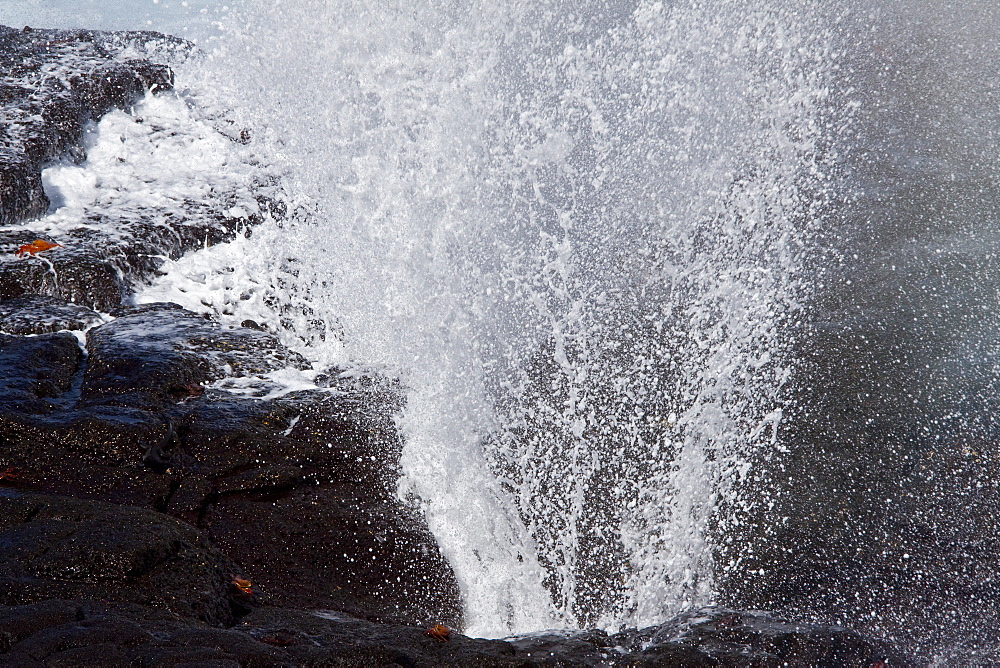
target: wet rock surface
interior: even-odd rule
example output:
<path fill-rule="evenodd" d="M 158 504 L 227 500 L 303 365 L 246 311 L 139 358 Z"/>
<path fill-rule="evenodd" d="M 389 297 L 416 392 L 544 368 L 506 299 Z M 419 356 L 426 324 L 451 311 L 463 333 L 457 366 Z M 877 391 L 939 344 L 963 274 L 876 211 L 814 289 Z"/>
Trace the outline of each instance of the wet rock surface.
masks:
<path fill-rule="evenodd" d="M 136 605 L 102 601 L 58 599 L 19 606 L 0 606 L 0 649 L 7 659 L 23 665 L 175 665 L 196 662 L 200 665 L 329 665 L 367 667 L 376 666 L 475 666 L 509 668 L 524 666 L 684 666 L 779 667 L 864 666 L 909 666 L 917 664 L 845 629 L 834 627 L 795 627 L 759 614 L 748 615 L 713 609 L 699 612 L 694 623 L 689 615 L 662 626 L 610 636 L 600 632 L 538 634 L 504 640 L 473 639 L 452 632 L 447 641 L 436 640 L 417 627 L 373 623 L 341 614 L 326 614 L 274 607 L 255 609 L 229 629 L 189 621 L 170 613 Z"/>
<path fill-rule="evenodd" d="M 41 334 L 66 330 L 75 331 L 85 330 L 103 321 L 102 316 L 91 309 L 51 297 L 39 295 L 29 295 L 0 302 L 0 331 L 16 335 Z"/>
<path fill-rule="evenodd" d="M 918 664 L 884 642 L 874 641 L 842 627 L 790 623 L 767 613 L 736 611 L 712 607 L 683 614 L 664 624 L 639 630 L 633 629 L 612 635 L 596 630 L 577 632 L 548 632 L 508 639 L 518 652 L 528 658 L 557 665 L 634 666 L 907 666 Z"/>
<path fill-rule="evenodd" d="M 50 207 L 39 176 L 48 159 L 81 159 L 83 126 L 114 107 L 126 107 L 149 89 L 168 90 L 173 78 L 167 65 L 135 56 L 137 43 L 176 54 L 191 48 L 181 41 L 149 33 L 108 34 L 89 32 L 0 29 L 0 102 L 6 123 L 0 131 L 0 257 L 0 662 L 12 665 L 319 665 L 372 666 L 909 665 L 885 645 L 840 628 L 790 625 L 765 615 L 709 610 L 655 628 L 609 635 L 599 631 L 536 634 L 506 641 L 469 639 L 455 632 L 444 642 L 423 632 L 430 624 L 462 625 L 459 587 L 418 510 L 398 498 L 396 487 L 402 443 L 394 422 L 403 405 L 400 389 L 389 379 L 333 377 L 328 388 L 274 395 L 266 374 L 306 364 L 255 323 L 232 329 L 173 304 L 127 305 L 132 287 L 154 273 L 162 261 L 202 244 L 220 241 L 274 210 L 262 194 L 256 210 L 238 209 L 224 193 L 217 202 L 193 202 L 183 215 L 94 220 L 59 233 L 60 246 L 36 257 L 16 258 L 12 252 L 38 234 L 19 223 L 43 214 Z"/>
<path fill-rule="evenodd" d="M 0 564 L 0 603 L 8 604 L 61 599 L 90 598 L 139 603 L 216 625 L 232 624 L 237 603 L 231 583 L 236 566 L 209 543 L 202 534 L 188 524 L 158 513 L 133 507 L 1 489 L 0 494 L 0 537 L 5 557 Z"/>
<path fill-rule="evenodd" d="M 304 360 L 282 347 L 272 334 L 245 329 L 224 330 L 218 324 L 173 304 L 162 303 L 115 310 L 113 322 L 90 330 L 87 336 L 88 364 L 83 376 L 82 399 L 89 404 L 108 403 L 156 409 L 203 393 L 202 384 L 230 376 L 247 377 L 293 366 L 304 368 Z"/>
<path fill-rule="evenodd" d="M 228 375 L 263 373 L 298 361 L 268 333 L 240 328 L 230 330 L 169 303 L 120 310 L 118 318 L 88 331 L 85 358 L 71 332 L 0 339 L 0 362 L 12 370 L 0 396 L 0 423 L 5 433 L 0 463 L 16 472 L 6 483 L 11 488 L 133 505 L 174 515 L 200 529 L 205 538 L 234 557 L 255 581 L 259 598 L 281 605 L 339 609 L 374 619 L 419 623 L 430 621 L 460 622 L 457 585 L 418 512 L 397 500 L 394 488 L 401 446 L 392 418 L 401 405 L 394 391 L 381 387 L 304 392 L 269 400 L 238 397 L 205 385 Z"/>
<path fill-rule="evenodd" d="M 56 401 L 70 389 L 77 368 L 83 356 L 75 336 L 64 332 L 28 337 L 0 334 L 0 392 L 7 401 L 18 406 L 21 411 L 33 413 L 46 413 L 56 409 Z"/>
<path fill-rule="evenodd" d="M 804 666 L 909 666 L 918 664 L 885 642 L 875 641 L 843 627 L 792 623 L 766 613 L 711 608 L 682 615 L 661 626 L 615 635 L 619 643 L 634 650 L 641 650 L 643 665 Z"/>

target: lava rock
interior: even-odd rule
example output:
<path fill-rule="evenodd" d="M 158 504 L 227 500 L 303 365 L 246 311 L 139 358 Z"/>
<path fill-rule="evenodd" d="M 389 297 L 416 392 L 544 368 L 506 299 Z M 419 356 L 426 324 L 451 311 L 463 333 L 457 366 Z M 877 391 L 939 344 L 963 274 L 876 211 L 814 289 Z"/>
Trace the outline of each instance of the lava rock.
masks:
<path fill-rule="evenodd" d="M 918 666 L 913 659 L 898 652 L 886 642 L 866 637 L 845 628 L 819 624 L 793 623 L 763 612 L 743 612 L 711 607 L 684 613 L 661 625 L 642 629 L 631 629 L 609 636 L 600 630 L 539 632 L 506 639 L 522 657 L 548 665 L 581 666 L 739 666 L 781 667 L 858 666 Z"/>
<path fill-rule="evenodd" d="M 85 364 L 74 336 L 68 333 L 9 338 L 8 386 L 0 385 L 0 464 L 18 473 L 5 483 L 17 489 L 128 504 L 166 512 L 201 528 L 214 543 L 238 560 L 254 580 L 260 597 L 276 605 L 333 609 L 380 621 L 461 625 L 461 605 L 457 582 L 419 511 L 398 499 L 395 490 L 402 444 L 393 419 L 403 404 L 397 387 L 386 382 L 340 383 L 337 390 L 294 393 L 273 401 L 243 398 L 202 385 L 231 374 L 259 374 L 302 361 L 280 346 L 273 335 L 254 330 L 228 329 L 169 303 L 119 310 L 117 319 L 90 330 Z M 54 360 L 57 343 L 71 357 L 60 366 L 42 358 L 43 353 Z M 58 386 L 47 392 L 35 387 L 61 369 Z M 37 394 L 59 394 L 41 405 Z"/>
<path fill-rule="evenodd" d="M 231 628 L 216 628 L 160 610 L 138 605 L 85 600 L 77 601 L 51 601 L 20 606 L 0 606 L 0 657 L 12 664 L 43 662 L 48 665 L 173 665 L 195 663 L 217 665 L 307 665 L 428 667 L 433 666 L 459 666 L 505 668 L 536 666 L 776 666 L 914 665 L 911 659 L 870 650 L 877 642 L 855 652 L 834 651 L 809 655 L 787 644 L 767 645 L 767 640 L 787 633 L 787 624 L 752 613 L 753 639 L 740 653 L 719 647 L 698 647 L 694 638 L 664 641 L 659 634 L 674 635 L 679 625 L 711 639 L 712 634 L 731 639 L 745 627 L 730 625 L 732 611 L 707 611 L 681 617 L 660 627 L 608 636 L 600 631 L 539 633 L 502 640 L 475 639 L 453 632 L 446 643 L 435 639 L 418 627 L 374 623 L 346 615 L 267 607 L 252 610 Z M 834 648 L 843 629 L 797 625 L 795 633 L 833 633 L 825 647 Z M 611 643 L 635 643 L 633 647 Z M 722 632 L 709 630 L 721 625 Z"/>
<path fill-rule="evenodd" d="M 236 627 L 262 642 L 279 646 L 295 665 L 324 665 L 335 656 L 347 666 L 462 666 L 505 667 L 539 665 L 544 662 L 530 660 L 507 641 L 471 638 L 452 632 L 448 641 L 442 642 L 429 636 L 425 627 L 379 624 L 337 613 L 314 613 L 263 606 L 244 617 Z"/>
<path fill-rule="evenodd" d="M 198 202 L 172 218 L 152 220 L 138 212 L 120 220 L 88 220 L 58 234 L 60 246 L 39 256 L 15 259 L 12 252 L 38 234 L 13 228 L 0 232 L 0 246 L 12 253 L 0 260 L 0 317 L 11 331 L 42 336 L 2 336 L 0 360 L 6 373 L 0 388 L 0 506 L 5 512 L 0 524 L 0 600 L 14 616 L 0 637 L 7 660 L 54 664 L 217 661 L 282 663 L 272 646 L 247 634 L 199 625 L 227 625 L 261 600 L 343 609 L 378 619 L 460 623 L 458 586 L 419 513 L 394 498 L 400 443 L 391 420 L 399 400 L 384 392 L 333 399 L 327 394 L 264 403 L 204 390 L 204 383 L 234 376 L 245 378 L 303 363 L 264 331 L 229 330 L 170 304 L 118 309 L 135 284 L 149 278 L 164 261 L 202 244 L 222 241 L 261 218 L 257 213 L 232 219 L 212 203 Z M 170 88 L 173 76 L 165 65 L 119 58 L 125 41 L 171 40 L 142 32 L 119 36 L 83 31 L 16 30 L 0 27 L 0 100 L 6 124 L 0 134 L 0 225 L 44 214 L 49 205 L 39 177 L 45 162 L 59 157 L 80 160 L 82 127 L 114 107 L 126 107 L 148 90 Z M 192 525 L 200 526 L 256 572 L 254 594 L 239 593 L 230 580 L 239 570 Z M 366 666 L 374 656 L 413 663 L 378 640 L 355 640 L 350 651 Z M 45 331 L 63 325 L 81 328 L 101 321 L 95 311 L 114 311 L 115 320 L 89 330 L 85 356 L 72 334 Z M 411 637 L 434 644 L 417 629 L 407 629 Z M 191 521 L 188 525 L 155 510 L 171 512 Z"/>
<path fill-rule="evenodd" d="M 284 348 L 273 335 L 248 329 L 224 330 L 216 323 L 173 304 L 160 303 L 119 310 L 114 321 L 89 331 L 87 345 L 90 357 L 83 381 L 82 400 L 155 409 L 163 405 L 201 395 L 202 384 L 229 376 L 250 376 L 305 363 L 301 358 Z"/>
<path fill-rule="evenodd" d="M 171 90 L 174 75 L 166 62 L 181 62 L 197 50 L 187 41 L 150 32 L 120 32 L 33 30 L 26 32 L 0 26 L 0 115 L 6 122 L 0 129 L 0 226 L 44 215 L 50 204 L 43 188 L 41 170 L 56 159 L 80 162 L 86 157 L 81 142 L 86 122 L 95 121 L 114 107 L 126 109 L 147 92 Z M 0 232 L 0 249 L 10 249 L 11 256 L 0 257 L 0 302 L 24 296 L 47 295 L 107 313 L 121 305 L 124 299 L 155 274 L 166 258 L 176 259 L 189 249 L 230 239 L 268 216 L 282 215 L 284 208 L 264 194 L 268 184 L 255 183 L 256 194 L 221 193 L 211 201 L 186 201 L 173 211 L 118 211 L 112 219 L 106 212 L 90 212 L 75 225 L 50 231 L 47 236 L 61 246 L 38 257 L 15 259 L 12 253 L 22 244 L 29 243 L 40 233 L 12 228 Z M 147 59 L 128 58 L 124 54 L 144 53 Z"/>
<path fill-rule="evenodd" d="M 0 333 L 0 411 L 5 407 L 25 413 L 46 413 L 56 409 L 56 405 L 52 401 L 69 391 L 82 358 L 78 340 L 71 333 L 55 333 L 30 337 L 12 336 Z"/>
<path fill-rule="evenodd" d="M 30 415 L 0 410 L 0 467 L 10 467 L 17 472 L 16 478 L 6 481 L 9 486 L 24 490 L 64 495 L 160 509 L 180 482 L 174 476 L 164 475 L 146 462 L 150 454 L 170 450 L 174 441 L 172 426 L 163 416 L 152 412 L 113 406 L 102 406 L 81 410 L 70 408 L 41 415 Z"/>
<path fill-rule="evenodd" d="M 615 661 L 622 659 L 626 656 L 624 651 L 615 647 L 616 643 L 602 630 L 571 631 L 546 631 L 531 633 L 506 639 L 520 655 L 539 663 L 546 663 L 550 665 L 597 666 L 615 665 Z"/>
<path fill-rule="evenodd" d="M 0 488 L 0 543 L 5 557 L 0 562 L 0 604 L 18 605 L 51 599 L 94 598 L 138 603 L 171 611 L 177 615 L 220 625 L 232 623 L 234 586 L 230 583 L 237 568 L 193 528 L 186 524 L 152 511 L 94 501 L 27 493 Z"/>
<path fill-rule="evenodd" d="M 226 666 L 329 665 L 365 668 L 373 666 L 473 666 L 508 668 L 541 664 L 516 657 L 514 648 L 502 641 L 472 639 L 454 634 L 452 642 L 442 643 L 427 636 L 420 628 L 377 624 L 343 615 L 321 616 L 303 611 L 269 608 L 253 612 L 234 628 L 218 628 L 145 606 L 84 599 L 75 601 L 55 600 L 18 606 L 0 606 L 0 660 L 11 665 L 95 666 L 112 665 L 222 665 Z"/>
<path fill-rule="evenodd" d="M 189 202 L 185 217 L 156 218 L 148 212 L 124 212 L 113 220 L 101 214 L 94 214 L 77 227 L 66 231 L 56 231 L 48 236 L 60 246 L 35 257 L 16 258 L 14 254 L 21 245 L 29 243 L 37 237 L 37 232 L 14 229 L 0 231 L 0 249 L 6 249 L 11 254 L 0 257 L 0 302 L 25 296 L 44 295 L 75 303 L 106 313 L 120 308 L 127 297 L 152 278 L 167 258 L 175 259 L 196 248 L 229 240 L 241 232 L 249 234 L 249 227 L 260 222 L 264 217 L 259 211 L 240 219 L 228 217 L 223 211 L 231 204 L 223 197 L 219 202 Z M 262 203 L 263 210 L 270 211 L 269 205 Z"/>
<path fill-rule="evenodd" d="M 793 623 L 763 612 L 736 611 L 719 608 L 706 608 L 682 614 L 662 625 L 641 630 L 624 632 L 612 637 L 613 644 L 635 652 L 642 661 L 628 665 L 757 666 L 792 667 L 843 666 L 918 666 L 913 659 L 899 652 L 886 642 L 866 637 L 843 627 L 819 624 Z"/>
<path fill-rule="evenodd" d="M 275 606 L 339 609 L 364 618 L 401 623 L 462 623 L 458 584 L 419 511 L 399 501 L 395 492 L 402 444 L 393 420 L 400 399 L 386 400 L 383 386 L 337 395 L 321 392 L 296 393 L 271 402 L 207 395 L 173 411 L 181 451 L 202 471 L 215 470 L 209 487 L 184 474 L 184 483 L 171 498 L 166 511 L 198 523 L 221 548 L 237 557 Z"/>
<path fill-rule="evenodd" d="M 25 299 L 35 296 L 45 296 L 65 302 L 71 302 L 99 311 L 108 312 L 120 306 L 126 291 L 121 272 L 99 252 L 94 249 L 73 247 L 64 242 L 63 246 L 47 251 L 44 256 L 20 258 L 14 258 L 13 254 L 0 258 L 0 304 L 20 298 Z M 8 238 L 11 254 L 20 245 L 28 242 L 33 235 L 14 232 L 0 233 L 0 244 Z"/>
<path fill-rule="evenodd" d="M 27 295 L 5 301 L 0 301 L 0 330 L 9 334 L 22 335 L 50 333 L 65 330 L 85 330 L 103 321 L 100 314 L 88 308 L 56 298 L 39 295 Z"/>

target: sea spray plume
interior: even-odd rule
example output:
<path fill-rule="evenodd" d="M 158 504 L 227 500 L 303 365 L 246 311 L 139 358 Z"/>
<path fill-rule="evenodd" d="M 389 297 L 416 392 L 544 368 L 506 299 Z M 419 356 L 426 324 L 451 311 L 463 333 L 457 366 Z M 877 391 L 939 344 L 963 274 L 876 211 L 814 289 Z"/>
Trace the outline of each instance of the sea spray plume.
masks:
<path fill-rule="evenodd" d="M 273 160 L 284 165 L 293 211 L 312 207 L 314 215 L 285 220 L 281 248 L 268 281 L 311 293 L 308 306 L 320 321 L 341 328 L 347 358 L 401 373 L 411 389 L 405 420 L 408 439 L 404 468 L 422 470 L 411 490 L 430 504 L 427 518 L 462 581 L 470 628 L 485 633 L 556 626 L 531 555 L 530 540 L 512 509 L 504 505 L 479 444 L 491 418 L 475 356 L 475 301 L 480 290 L 469 260 L 460 256 L 492 222 L 492 214 L 478 207 L 477 172 L 481 170 L 479 129 L 489 101 L 484 89 L 498 46 L 486 31 L 500 25 L 507 12 L 487 7 L 417 7 L 413 10 L 376 12 L 365 3 L 343 3 L 334 8 L 318 3 L 295 3 L 279 8 L 264 3 L 250 19 L 240 60 L 255 65 L 233 74 L 262 116 L 248 118 Z M 322 359 L 324 346 L 304 351 Z M 293 345 L 300 333 L 286 332 Z"/>
<path fill-rule="evenodd" d="M 787 323 L 798 307 L 800 252 L 826 203 L 823 191 L 833 119 L 825 104 L 834 60 L 829 32 L 786 9 L 750 9 L 726 2 L 709 16 L 695 7 L 641 4 L 628 22 L 580 48 L 571 44 L 580 27 L 571 13 L 561 39 L 550 40 L 555 54 L 530 50 L 511 71 L 535 73 L 539 80 L 512 95 L 523 122 L 507 128 L 503 174 L 524 174 L 509 184 L 510 207 L 539 230 L 537 244 L 520 232 L 506 252 L 521 262 L 504 278 L 523 306 L 506 334 L 505 373 L 494 377 L 504 431 L 496 435 L 498 468 L 536 540 L 556 604 L 570 624 L 653 623 L 671 611 L 710 600 L 712 575 L 709 523 L 722 504 L 735 505 L 734 493 L 756 453 L 771 446 L 780 421 L 781 387 L 787 377 Z"/>
<path fill-rule="evenodd" d="M 232 79 L 263 156 L 282 171 L 291 216 L 249 239 L 261 289 L 278 292 L 284 319 L 261 311 L 292 345 L 321 364 L 350 360 L 391 370 L 408 386 L 401 493 L 418 499 L 463 588 L 470 633 L 499 634 L 545 627 L 652 623 L 712 597 L 712 531 L 738 515 L 738 489 L 780 425 L 781 388 L 787 373 L 788 328 L 800 296 L 801 250 L 824 207 L 823 184 L 830 128 L 824 101 L 834 59 L 823 18 L 797 3 L 635 3 L 573 2 L 515 3 L 499 10 L 490 3 L 329 3 L 298 1 L 253 5 L 219 61 L 235 64 Z"/>

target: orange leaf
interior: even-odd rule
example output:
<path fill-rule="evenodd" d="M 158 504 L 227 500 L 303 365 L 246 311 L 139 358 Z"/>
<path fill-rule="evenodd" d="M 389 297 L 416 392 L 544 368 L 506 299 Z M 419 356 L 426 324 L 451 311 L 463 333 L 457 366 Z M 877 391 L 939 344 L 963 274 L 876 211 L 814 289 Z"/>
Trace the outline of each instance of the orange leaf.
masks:
<path fill-rule="evenodd" d="M 60 244 L 53 243 L 42 239 L 37 239 L 29 244 L 25 244 L 19 247 L 17 253 L 17 257 L 24 257 L 28 255 L 33 255 L 39 252 L 46 251 L 56 247 L 60 247 Z"/>

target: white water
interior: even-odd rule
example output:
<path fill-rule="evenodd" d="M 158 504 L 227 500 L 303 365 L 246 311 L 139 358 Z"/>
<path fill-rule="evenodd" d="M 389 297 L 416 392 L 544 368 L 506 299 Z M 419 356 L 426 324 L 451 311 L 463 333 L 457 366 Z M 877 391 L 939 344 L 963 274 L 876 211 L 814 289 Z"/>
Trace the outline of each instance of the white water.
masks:
<path fill-rule="evenodd" d="M 839 129 L 825 102 L 836 62 L 830 25 L 793 3 L 716 2 L 709 12 L 694 3 L 424 3 L 313 2 L 299 0 L 251 7 L 208 69 L 222 71 L 266 161 L 280 169 L 294 216 L 257 230 L 251 238 L 179 264 L 167 281 L 175 286 L 199 276 L 199 299 L 238 320 L 249 316 L 285 330 L 287 341 L 322 365 L 362 365 L 400 376 L 410 391 L 401 426 L 406 438 L 400 494 L 421 500 L 431 528 L 462 584 L 469 634 L 494 635 L 559 626 L 649 624 L 713 598 L 711 542 L 741 512 L 739 490 L 754 458 L 766 457 L 779 427 L 790 325 L 799 307 L 802 246 L 823 213 L 831 135 Z M 205 279 L 211 265 L 227 271 Z"/>
<path fill-rule="evenodd" d="M 827 100 L 837 61 L 831 23 L 793 3 L 717 2 L 709 12 L 694 3 L 444 3 L 295 2 L 262 3 L 231 19 L 228 41 L 209 60 L 182 67 L 180 80 L 203 105 L 230 104 L 255 133 L 254 151 L 281 176 L 293 217 L 258 228 L 251 237 L 186 258 L 139 300 L 168 299 L 229 317 L 267 322 L 321 368 L 331 365 L 370 367 L 401 376 L 410 392 L 401 427 L 406 437 L 400 494 L 418 499 L 462 586 L 469 634 L 500 635 L 548 627 L 647 625 L 713 599 L 712 539 L 739 515 L 751 463 L 775 447 L 790 331 L 806 289 L 800 276 L 802 249 L 824 212 L 831 138 L 846 118 L 832 116 Z M 149 181 L 133 169 L 100 172 L 100 151 L 92 150 L 88 166 L 56 168 L 47 177 L 64 191 L 67 207 L 38 224 L 50 225 L 72 208 L 129 204 L 142 189 L 112 187 L 117 175 Z M 118 112 L 102 123 L 100 147 L 136 126 Z M 156 180 L 156 192 L 177 190 L 170 169 Z M 212 161 L 245 168 L 214 144 Z M 149 103 L 142 116 L 177 101 Z M 186 161 L 162 156 L 155 163 L 180 166 Z"/>

